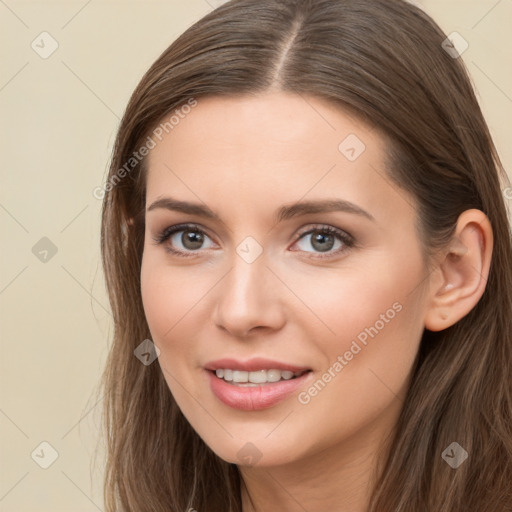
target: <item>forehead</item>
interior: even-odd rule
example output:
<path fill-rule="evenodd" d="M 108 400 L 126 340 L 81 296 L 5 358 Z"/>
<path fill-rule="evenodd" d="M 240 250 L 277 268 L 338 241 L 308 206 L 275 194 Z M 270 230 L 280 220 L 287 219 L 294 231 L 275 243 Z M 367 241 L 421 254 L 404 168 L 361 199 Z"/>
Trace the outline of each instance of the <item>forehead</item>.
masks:
<path fill-rule="evenodd" d="M 371 128 L 327 100 L 314 97 L 281 92 L 273 92 L 256 95 L 247 95 L 232 97 L 208 97 L 198 99 L 197 105 L 179 117 L 173 116 L 173 125 L 165 124 L 165 117 L 161 126 L 168 133 L 162 133 L 163 138 L 149 156 L 150 165 L 172 150 L 180 156 L 184 155 L 214 159 L 218 155 L 209 153 L 214 145 L 221 154 L 225 164 L 230 155 L 239 159 L 241 152 L 250 152 L 252 159 L 258 155 L 266 159 L 279 156 L 289 159 L 310 156 L 311 150 L 315 151 L 317 157 L 339 154 L 339 145 L 347 136 L 352 135 L 352 140 L 359 140 L 357 150 L 362 149 L 362 145 L 375 147 L 382 144 Z"/>
<path fill-rule="evenodd" d="M 337 196 L 358 203 L 366 210 L 372 206 L 386 208 L 386 193 L 389 200 L 389 188 L 394 188 L 385 177 L 385 142 L 378 132 L 332 103 L 320 98 L 279 92 L 251 96 L 198 98 L 196 105 L 157 141 L 148 158 L 147 204 L 166 193 L 188 200 L 202 200 L 209 204 L 214 200 L 219 208 L 234 202 L 258 205 L 263 209 L 268 208 L 271 202 L 277 205 L 298 200 L 306 195 L 311 199 Z"/>

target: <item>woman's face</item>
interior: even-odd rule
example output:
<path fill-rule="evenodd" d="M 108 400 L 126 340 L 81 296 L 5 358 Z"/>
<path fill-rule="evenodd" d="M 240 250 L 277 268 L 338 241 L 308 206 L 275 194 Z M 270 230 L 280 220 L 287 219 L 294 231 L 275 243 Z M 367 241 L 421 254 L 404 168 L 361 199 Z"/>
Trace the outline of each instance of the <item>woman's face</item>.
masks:
<path fill-rule="evenodd" d="M 413 199 L 389 180 L 385 167 L 385 145 L 378 133 L 324 100 L 278 92 L 261 95 L 202 99 L 159 137 L 148 158 L 145 244 L 141 271 L 143 303 L 153 342 L 161 352 L 158 361 L 172 394 L 188 421 L 214 452 L 231 463 L 270 466 L 303 460 L 326 451 L 350 453 L 360 447 L 379 443 L 395 424 L 403 401 L 423 330 L 427 304 L 428 278 L 415 225 L 416 211 Z M 168 228 L 179 226 L 174 233 L 158 244 Z"/>

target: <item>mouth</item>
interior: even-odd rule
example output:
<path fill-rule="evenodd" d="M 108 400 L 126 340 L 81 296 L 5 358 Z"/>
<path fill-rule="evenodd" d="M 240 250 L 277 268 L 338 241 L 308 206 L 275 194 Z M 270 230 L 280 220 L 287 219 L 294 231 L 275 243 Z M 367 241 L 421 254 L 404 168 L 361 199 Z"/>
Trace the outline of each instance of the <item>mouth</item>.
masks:
<path fill-rule="evenodd" d="M 236 409 L 240 411 L 257 411 L 273 407 L 286 400 L 298 392 L 301 388 L 310 385 L 315 376 L 312 369 L 262 358 L 255 358 L 247 361 L 242 361 L 231 359 L 223 359 L 211 362 L 203 366 L 209 382 L 211 392 L 218 400 L 232 409 Z"/>
<path fill-rule="evenodd" d="M 271 369 L 264 369 L 253 371 L 238 370 L 227 368 L 218 368 L 215 370 L 210 370 L 217 378 L 235 386 L 246 387 L 254 387 L 282 381 L 287 381 L 299 378 L 306 373 L 310 372 L 312 370 L 301 370 L 294 372 L 289 370 Z"/>

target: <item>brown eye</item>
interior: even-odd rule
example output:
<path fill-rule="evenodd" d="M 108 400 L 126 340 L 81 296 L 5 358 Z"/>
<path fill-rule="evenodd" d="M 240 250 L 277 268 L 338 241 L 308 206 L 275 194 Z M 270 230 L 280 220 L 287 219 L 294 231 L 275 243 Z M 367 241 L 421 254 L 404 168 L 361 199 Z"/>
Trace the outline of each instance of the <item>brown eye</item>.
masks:
<path fill-rule="evenodd" d="M 201 248 L 201 246 L 204 242 L 204 235 L 201 233 L 193 231 L 184 230 L 181 235 L 180 240 L 181 244 L 188 250 L 196 250 Z"/>

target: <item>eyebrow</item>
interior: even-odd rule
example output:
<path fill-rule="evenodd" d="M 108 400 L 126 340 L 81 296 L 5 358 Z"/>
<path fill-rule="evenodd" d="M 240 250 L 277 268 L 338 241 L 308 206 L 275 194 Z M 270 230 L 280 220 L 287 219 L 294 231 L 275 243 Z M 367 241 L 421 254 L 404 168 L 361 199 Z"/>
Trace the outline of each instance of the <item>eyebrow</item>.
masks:
<path fill-rule="evenodd" d="M 277 210 L 274 217 L 276 223 L 298 216 L 309 214 L 334 212 L 338 211 L 358 215 L 375 222 L 375 218 L 365 210 L 351 202 L 340 199 L 329 199 L 327 200 L 317 200 L 305 201 L 284 205 Z M 148 212 L 158 209 L 163 209 L 175 211 L 221 221 L 220 217 L 207 206 L 202 204 L 176 200 L 170 197 L 163 197 L 152 203 L 147 209 Z"/>

